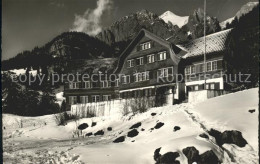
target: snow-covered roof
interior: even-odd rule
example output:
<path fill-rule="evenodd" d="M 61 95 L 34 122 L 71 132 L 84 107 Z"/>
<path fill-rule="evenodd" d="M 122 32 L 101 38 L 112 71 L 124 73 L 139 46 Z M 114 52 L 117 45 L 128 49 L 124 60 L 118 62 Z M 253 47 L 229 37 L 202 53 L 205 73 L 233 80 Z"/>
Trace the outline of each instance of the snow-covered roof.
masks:
<path fill-rule="evenodd" d="M 206 36 L 206 53 L 208 54 L 214 52 L 220 52 L 225 50 L 226 48 L 226 42 L 229 37 L 228 37 L 232 29 L 227 29 L 229 30 L 226 30 L 211 34 Z M 204 54 L 204 46 L 205 48 L 204 41 L 204 37 L 200 37 L 200 38 L 193 40 L 186 44 L 179 45 L 175 45 L 187 52 L 188 53 L 184 55 L 183 58 L 187 58 L 192 57 L 199 56 Z"/>

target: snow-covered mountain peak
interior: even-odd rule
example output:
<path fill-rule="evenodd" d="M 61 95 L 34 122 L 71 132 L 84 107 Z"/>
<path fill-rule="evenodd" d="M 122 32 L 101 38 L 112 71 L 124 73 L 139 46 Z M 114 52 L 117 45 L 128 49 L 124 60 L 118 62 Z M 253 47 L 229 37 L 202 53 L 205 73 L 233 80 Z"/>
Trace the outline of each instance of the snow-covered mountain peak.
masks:
<path fill-rule="evenodd" d="M 187 24 L 189 16 L 179 16 L 170 11 L 168 11 L 164 12 L 162 15 L 158 16 L 166 22 L 166 23 L 170 22 L 174 25 L 176 25 L 181 28 L 183 25 Z"/>

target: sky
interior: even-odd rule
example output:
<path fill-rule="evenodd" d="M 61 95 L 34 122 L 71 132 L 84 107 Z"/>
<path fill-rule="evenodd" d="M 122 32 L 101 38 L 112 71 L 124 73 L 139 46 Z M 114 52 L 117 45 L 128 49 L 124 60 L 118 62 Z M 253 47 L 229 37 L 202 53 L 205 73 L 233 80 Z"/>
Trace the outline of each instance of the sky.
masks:
<path fill-rule="evenodd" d="M 30 50 L 37 46 L 42 46 L 63 32 L 72 31 L 81 31 L 93 36 L 99 32 L 104 28 L 109 26 L 115 21 L 122 17 L 143 9 L 146 9 L 159 15 L 169 10 L 177 15 L 186 16 L 192 13 L 195 9 L 203 7 L 203 0 L 2 0 L 2 60 L 12 57 L 25 50 Z M 207 14 L 217 17 L 220 22 L 234 16 L 241 7 L 243 5 L 250 1 L 258 1 L 256 0 L 207 0 Z"/>

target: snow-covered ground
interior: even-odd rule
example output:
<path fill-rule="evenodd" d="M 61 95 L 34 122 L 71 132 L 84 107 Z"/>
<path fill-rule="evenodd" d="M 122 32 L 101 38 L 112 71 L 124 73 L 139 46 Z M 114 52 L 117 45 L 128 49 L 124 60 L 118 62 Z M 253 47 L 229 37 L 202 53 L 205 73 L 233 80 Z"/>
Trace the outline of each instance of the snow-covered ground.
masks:
<path fill-rule="evenodd" d="M 27 163 L 111 163 L 155 163 L 153 158 L 155 150 L 161 147 L 160 154 L 164 154 L 168 152 L 177 152 L 181 155 L 175 159 L 183 163 L 187 163 L 187 158 L 182 152 L 183 149 L 190 146 L 194 146 L 201 154 L 211 149 L 222 161 L 222 163 L 258 163 L 258 88 L 248 90 L 213 98 L 197 104 L 185 103 L 177 105 L 155 108 L 141 114 L 124 116 L 116 116 L 88 118 L 68 122 L 66 126 L 57 126 L 55 120 L 55 116 L 51 115 L 36 117 L 23 117 L 6 114 L 3 115 L 3 135 L 4 163 L 18 162 Z M 239 147 L 234 144 L 224 144 L 222 149 L 217 145 L 212 137 L 208 139 L 200 137 L 199 135 L 206 132 L 212 128 L 222 132 L 226 130 L 237 130 L 241 131 L 243 136 L 248 143 L 245 147 Z M 86 123 L 90 126 L 83 130 L 81 135 L 86 137 L 75 137 L 77 126 Z M 135 137 L 128 137 L 128 132 L 134 130 L 128 128 L 137 123 L 141 123 L 141 126 L 134 128 L 138 131 Z M 125 141 L 118 143 L 113 143 L 114 140 L 121 136 L 125 136 Z M 92 135 L 88 137 L 84 134 L 95 133 L 101 130 L 105 133 L 102 135 Z M 178 131 L 173 129 L 177 127 L 181 128 Z M 230 154 L 235 158 L 230 160 Z M 254 108 L 255 112 L 248 112 Z M 92 123 L 95 126 L 91 127 Z"/>

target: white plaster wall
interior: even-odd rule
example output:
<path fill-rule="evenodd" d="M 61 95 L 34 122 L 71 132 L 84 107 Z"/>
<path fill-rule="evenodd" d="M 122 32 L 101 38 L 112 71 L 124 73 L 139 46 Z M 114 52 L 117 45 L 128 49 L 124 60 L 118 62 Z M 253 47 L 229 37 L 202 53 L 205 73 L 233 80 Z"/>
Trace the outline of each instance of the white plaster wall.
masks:
<path fill-rule="evenodd" d="M 220 84 L 220 90 L 224 89 L 224 80 L 222 76 L 221 78 L 217 78 L 211 79 L 206 80 L 206 83 L 210 83 L 217 82 Z M 205 83 L 205 80 L 201 80 L 197 81 L 185 82 L 185 86 L 197 85 L 200 85 Z M 187 92 L 186 87 L 185 88 L 185 94 Z"/>
<path fill-rule="evenodd" d="M 199 91 L 192 91 L 188 93 L 188 101 L 191 102 L 196 102 L 196 103 L 204 101 L 208 99 L 207 92 L 207 90 L 201 90 Z"/>

